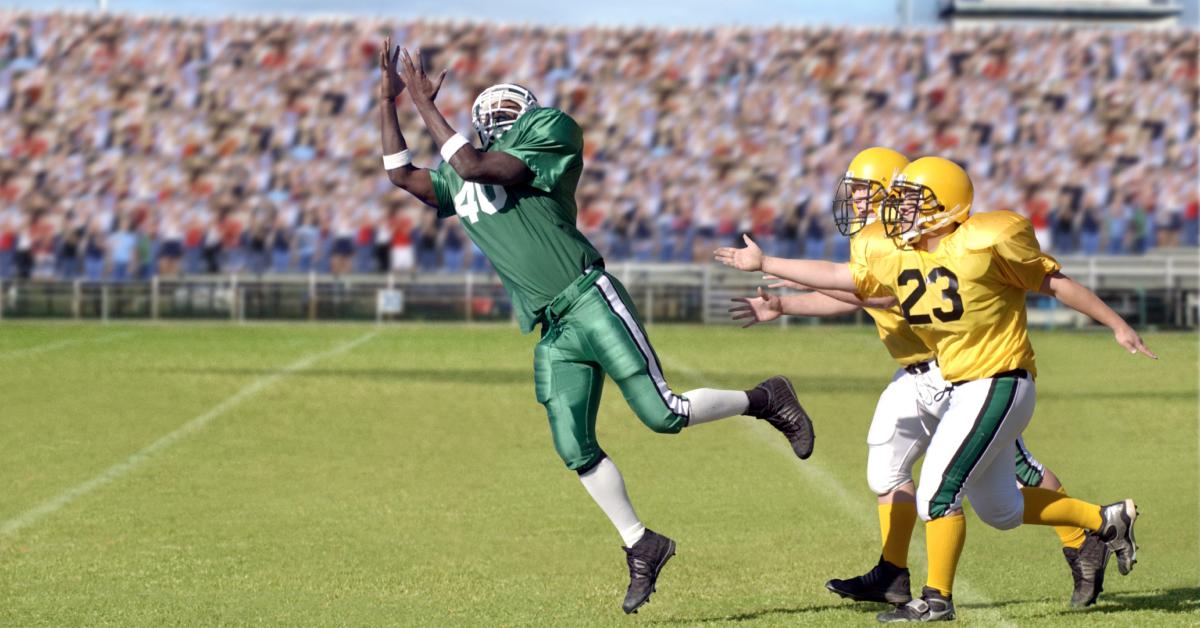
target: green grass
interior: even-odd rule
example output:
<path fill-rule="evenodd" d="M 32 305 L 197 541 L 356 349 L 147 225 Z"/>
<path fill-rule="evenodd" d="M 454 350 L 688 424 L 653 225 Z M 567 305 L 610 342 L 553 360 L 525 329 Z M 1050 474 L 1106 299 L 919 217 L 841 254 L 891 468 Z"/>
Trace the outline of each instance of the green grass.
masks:
<path fill-rule="evenodd" d="M 599 420 L 601 442 L 621 468 L 642 519 L 679 540 L 679 555 L 665 571 L 653 601 L 632 619 L 618 609 L 627 576 L 618 536 L 552 450 L 543 412 L 534 399 L 531 369 L 533 340 L 506 326 L 400 326 L 384 328 L 366 342 L 290 373 L 280 369 L 377 331 L 373 326 L 82 325 L 7 322 L 0 326 L 0 487 L 0 526 L 22 525 L 0 537 L 0 626 L 321 625 L 872 625 L 878 608 L 837 600 L 821 584 L 866 570 L 878 557 L 875 506 L 864 479 L 866 429 L 876 398 L 893 369 L 871 329 L 797 326 L 787 330 L 657 326 L 650 331 L 674 388 L 747 387 L 776 372 L 792 377 L 820 435 L 812 460 L 796 462 L 778 435 L 749 419 L 732 419 L 665 438 L 640 426 L 610 382 Z M 1053 532 L 1031 526 L 1001 534 L 971 517 L 956 601 L 964 625 L 1179 625 L 1200 623 L 1200 532 L 1198 528 L 1197 335 L 1149 334 L 1146 340 L 1163 358 L 1156 362 L 1123 354 L 1106 333 L 1034 333 L 1040 368 L 1038 409 L 1026 441 L 1074 495 L 1104 503 L 1131 495 L 1139 501 L 1140 564 L 1128 578 L 1110 567 L 1102 602 L 1089 612 L 1068 609 L 1070 578 Z M 222 408 L 208 423 L 160 447 L 108 481 L 42 512 L 34 510 L 116 465 L 265 377 L 271 384 Z M 919 524 L 912 552 L 915 582 L 924 578 L 923 535 Z"/>

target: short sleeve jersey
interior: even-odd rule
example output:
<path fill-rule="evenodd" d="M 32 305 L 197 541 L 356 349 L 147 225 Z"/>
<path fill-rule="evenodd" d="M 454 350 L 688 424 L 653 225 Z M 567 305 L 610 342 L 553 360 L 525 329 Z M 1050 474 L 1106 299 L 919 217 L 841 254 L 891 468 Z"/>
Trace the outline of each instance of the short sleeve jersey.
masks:
<path fill-rule="evenodd" d="M 583 167 L 583 136 L 579 125 L 563 112 L 550 108 L 539 108 L 522 115 L 513 126 L 488 148 L 489 152 L 505 152 L 521 160 L 535 175 L 529 183 L 505 186 L 465 182 L 447 162 L 431 172 L 440 218 L 458 214 L 466 232 L 492 264 L 509 294 L 523 333 L 531 331 L 541 310 L 586 269 L 601 260 L 601 256 L 576 226 L 577 211 L 575 192 Z"/>
<path fill-rule="evenodd" d="M 1016 213 L 1001 211 L 973 215 L 952 233 L 943 238 L 934 252 L 899 248 L 894 254 L 871 257 L 866 264 L 851 264 L 851 270 L 861 296 L 894 295 L 900 302 L 900 310 L 912 330 L 929 346 L 935 349 L 944 379 L 954 382 L 981 379 L 1016 369 L 1024 369 L 1036 376 L 1035 354 L 1028 337 L 1025 302 L 1027 291 L 1040 289 L 1046 276 L 1061 269 L 1059 262 L 1041 250 L 1029 221 Z"/>
<path fill-rule="evenodd" d="M 865 308 L 866 313 L 874 320 L 879 336 L 889 353 L 896 361 L 905 366 L 934 359 L 934 352 L 911 330 L 898 305 L 890 308 Z M 852 237 L 850 244 L 850 264 L 864 269 L 869 263 L 869 259 L 896 253 L 897 248 L 893 240 L 887 237 L 881 222 L 873 222 L 865 227 Z"/>

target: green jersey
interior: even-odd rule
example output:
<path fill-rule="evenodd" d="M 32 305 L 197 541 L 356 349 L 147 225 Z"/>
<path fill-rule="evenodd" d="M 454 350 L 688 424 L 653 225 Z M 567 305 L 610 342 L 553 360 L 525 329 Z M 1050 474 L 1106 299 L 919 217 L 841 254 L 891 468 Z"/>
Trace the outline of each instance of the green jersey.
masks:
<path fill-rule="evenodd" d="M 533 180 L 525 184 L 505 186 L 465 182 L 447 162 L 430 173 L 437 198 L 438 216 L 442 218 L 457 214 L 467 233 L 495 268 L 511 299 L 523 333 L 533 330 L 538 312 L 588 268 L 602 257 L 576 227 L 577 210 L 575 192 L 582 170 L 583 132 L 575 121 L 557 109 L 539 108 L 522 115 L 512 127 L 490 146 L 488 150 L 505 152 L 523 161 L 534 174 Z"/>

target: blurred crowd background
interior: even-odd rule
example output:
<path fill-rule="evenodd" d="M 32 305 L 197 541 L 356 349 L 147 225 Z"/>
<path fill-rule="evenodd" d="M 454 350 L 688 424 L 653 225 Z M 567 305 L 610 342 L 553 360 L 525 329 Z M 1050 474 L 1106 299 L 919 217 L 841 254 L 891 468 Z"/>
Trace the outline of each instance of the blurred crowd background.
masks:
<path fill-rule="evenodd" d="M 585 173 L 578 192 L 580 226 L 610 261 L 708 262 L 712 249 L 749 232 L 776 255 L 845 259 L 849 247 L 833 226 L 829 209 L 835 185 L 854 152 L 871 145 L 892 146 L 910 155 L 940 154 L 962 163 L 974 178 L 976 211 L 1010 209 L 1030 217 L 1044 246 L 1057 254 L 1141 254 L 1154 247 L 1197 246 L 1198 54 L 1196 31 L 1176 30 L 749 28 L 708 29 L 539 27 L 356 18 L 352 20 L 148 18 L 99 14 L 0 12 L 0 277 L 130 280 L 160 274 L 488 270 L 455 218 L 444 220 L 387 182 L 381 167 L 377 107 L 378 51 L 383 36 L 422 50 L 430 70 L 451 69 L 437 103 L 455 127 L 470 136 L 469 105 L 480 90 L 496 82 L 522 82 L 545 104 L 569 112 L 585 129 Z M 400 120 L 418 165 L 435 168 L 440 158 L 407 99 L 400 99 Z"/>

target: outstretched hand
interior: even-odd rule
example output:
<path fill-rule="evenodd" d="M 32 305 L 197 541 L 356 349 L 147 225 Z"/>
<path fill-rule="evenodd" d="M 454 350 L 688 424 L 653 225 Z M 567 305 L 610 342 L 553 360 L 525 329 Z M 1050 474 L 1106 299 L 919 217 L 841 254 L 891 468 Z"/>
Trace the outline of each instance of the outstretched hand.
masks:
<path fill-rule="evenodd" d="M 738 270 L 751 272 L 760 270 L 764 256 L 761 249 L 749 236 L 744 234 L 743 238 L 747 246 L 744 248 L 724 247 L 717 249 L 714 253 L 714 258 L 721 263 Z"/>
<path fill-rule="evenodd" d="M 1157 355 L 1149 350 L 1137 332 L 1126 324 L 1125 326 L 1114 331 L 1115 340 L 1131 354 L 1141 353 L 1153 359 L 1158 359 Z"/>
<path fill-rule="evenodd" d="M 420 49 L 415 52 L 415 62 L 406 49 L 401 49 L 399 70 L 401 78 L 408 86 L 411 96 L 416 100 L 427 101 L 433 103 L 447 74 L 447 70 L 442 70 L 435 81 L 431 81 L 424 71 Z"/>
<path fill-rule="evenodd" d="M 400 50 L 398 46 L 393 49 L 390 36 L 384 40 L 379 57 L 379 61 L 381 73 L 380 96 L 382 100 L 394 101 L 404 90 L 405 84 L 396 70 Z"/>
<path fill-rule="evenodd" d="M 759 286 L 757 297 L 732 298 L 731 301 L 743 304 L 729 309 L 732 320 L 748 320 L 741 328 L 747 328 L 756 324 L 769 322 L 778 318 L 782 313 L 782 304 L 779 297 L 771 295 Z"/>

